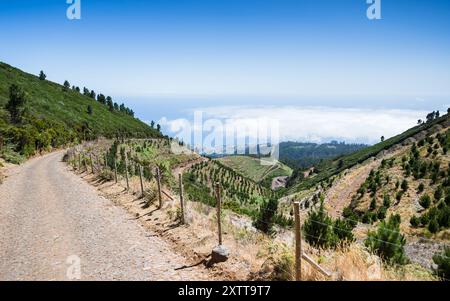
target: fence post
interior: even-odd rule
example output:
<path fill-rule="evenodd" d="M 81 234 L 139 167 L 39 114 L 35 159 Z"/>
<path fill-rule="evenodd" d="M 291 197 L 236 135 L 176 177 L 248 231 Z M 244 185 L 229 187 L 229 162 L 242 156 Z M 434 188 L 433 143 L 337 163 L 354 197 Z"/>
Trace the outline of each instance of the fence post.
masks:
<path fill-rule="evenodd" d="M 159 207 L 161 210 L 162 206 L 162 202 L 161 185 L 161 176 L 159 167 L 156 167 L 157 181 L 158 191 L 159 203 Z"/>
<path fill-rule="evenodd" d="M 302 256 L 302 244 L 301 239 L 302 241 L 301 232 L 301 226 L 300 213 L 299 206 L 300 206 L 299 202 L 294 202 L 295 227 L 295 236 L 296 240 L 295 249 L 295 261 L 296 277 L 296 281 L 301 281 L 302 279 L 302 270 L 301 272 L 302 266 L 301 260 Z"/>
<path fill-rule="evenodd" d="M 90 162 L 92 173 L 93 175 L 95 173 L 94 168 L 93 159 L 92 158 L 92 154 L 88 155 L 90 156 Z"/>
<path fill-rule="evenodd" d="M 78 155 L 78 170 L 81 171 L 81 151 Z"/>
<path fill-rule="evenodd" d="M 116 185 L 118 183 L 117 168 L 117 161 L 115 157 L 114 159 L 114 173 L 115 181 Z"/>
<path fill-rule="evenodd" d="M 141 188 L 141 196 L 143 199 L 144 195 L 144 191 L 143 178 L 143 167 L 140 165 L 138 165 L 139 167 L 140 184 Z"/>
<path fill-rule="evenodd" d="M 185 222 L 184 204 L 184 197 L 183 180 L 182 173 L 180 173 L 179 176 L 179 184 L 180 196 L 180 200 L 181 218 L 181 224 L 184 224 Z"/>
<path fill-rule="evenodd" d="M 129 183 L 128 166 L 128 156 L 126 150 L 125 151 L 125 173 L 126 179 L 127 191 L 129 191 Z"/>
<path fill-rule="evenodd" d="M 217 216 L 218 228 L 218 232 L 219 246 L 223 245 L 222 244 L 222 238 L 221 211 L 221 201 L 220 188 L 220 184 L 216 182 L 215 187 L 216 202 L 217 208 Z"/>

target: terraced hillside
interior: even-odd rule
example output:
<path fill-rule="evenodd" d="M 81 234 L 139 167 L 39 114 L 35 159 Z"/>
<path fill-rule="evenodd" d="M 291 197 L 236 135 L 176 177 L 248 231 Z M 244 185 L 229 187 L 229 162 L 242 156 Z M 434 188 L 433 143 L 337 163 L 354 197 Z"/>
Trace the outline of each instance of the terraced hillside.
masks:
<path fill-rule="evenodd" d="M 292 173 L 292 169 L 285 165 L 280 162 L 274 165 L 266 165 L 262 164 L 260 159 L 248 156 L 227 156 L 216 160 L 222 164 L 232 169 L 247 178 L 248 178 L 257 183 L 259 183 L 268 188 L 271 184 L 273 179 L 277 177 L 289 177 Z"/>

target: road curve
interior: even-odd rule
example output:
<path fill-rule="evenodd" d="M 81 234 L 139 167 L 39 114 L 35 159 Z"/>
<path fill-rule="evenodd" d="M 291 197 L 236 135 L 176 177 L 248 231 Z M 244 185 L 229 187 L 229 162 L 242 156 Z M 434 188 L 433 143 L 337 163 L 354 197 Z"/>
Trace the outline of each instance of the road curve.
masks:
<path fill-rule="evenodd" d="M 168 244 L 145 229 L 129 216 L 124 209 L 113 205 L 110 201 L 98 195 L 95 189 L 70 172 L 61 160 L 64 152 L 56 152 L 29 161 L 8 171 L 8 177 L 0 187 L 0 281 L 9 280 L 170 280 L 208 280 L 208 275 L 202 268 L 176 269 L 188 264 L 185 259 L 171 251 Z"/>

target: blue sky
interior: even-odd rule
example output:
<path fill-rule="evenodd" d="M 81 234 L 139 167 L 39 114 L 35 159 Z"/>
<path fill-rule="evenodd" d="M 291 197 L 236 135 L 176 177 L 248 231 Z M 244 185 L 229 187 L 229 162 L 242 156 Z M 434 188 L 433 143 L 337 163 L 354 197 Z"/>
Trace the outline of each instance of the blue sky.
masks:
<path fill-rule="evenodd" d="M 367 5 L 365 0 L 183 0 L 117 1 L 81 0 L 82 19 L 71 21 L 66 18 L 66 0 L 0 0 L 0 60 L 32 73 L 44 69 L 51 81 L 62 82 L 66 79 L 76 85 L 89 87 L 137 108 L 140 119 L 177 118 L 196 107 L 243 104 L 247 105 L 312 106 L 383 109 L 422 110 L 444 109 L 450 101 L 450 0 L 382 0 L 382 20 L 371 21 L 366 18 Z"/>

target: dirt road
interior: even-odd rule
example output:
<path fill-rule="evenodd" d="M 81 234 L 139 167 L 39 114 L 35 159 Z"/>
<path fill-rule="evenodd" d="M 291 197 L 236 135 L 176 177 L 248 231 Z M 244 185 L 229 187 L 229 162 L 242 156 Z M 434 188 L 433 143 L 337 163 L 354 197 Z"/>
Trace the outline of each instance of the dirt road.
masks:
<path fill-rule="evenodd" d="M 122 208 L 114 206 L 110 201 L 98 195 L 95 189 L 70 172 L 61 160 L 63 153 L 57 152 L 38 158 L 33 159 L 21 166 L 8 171 L 8 177 L 0 187 L 0 280 L 172 280 L 207 280 L 208 276 L 205 270 L 201 267 L 176 270 L 188 264 L 184 258 L 172 252 L 164 241 L 142 227 L 127 214 Z"/>

